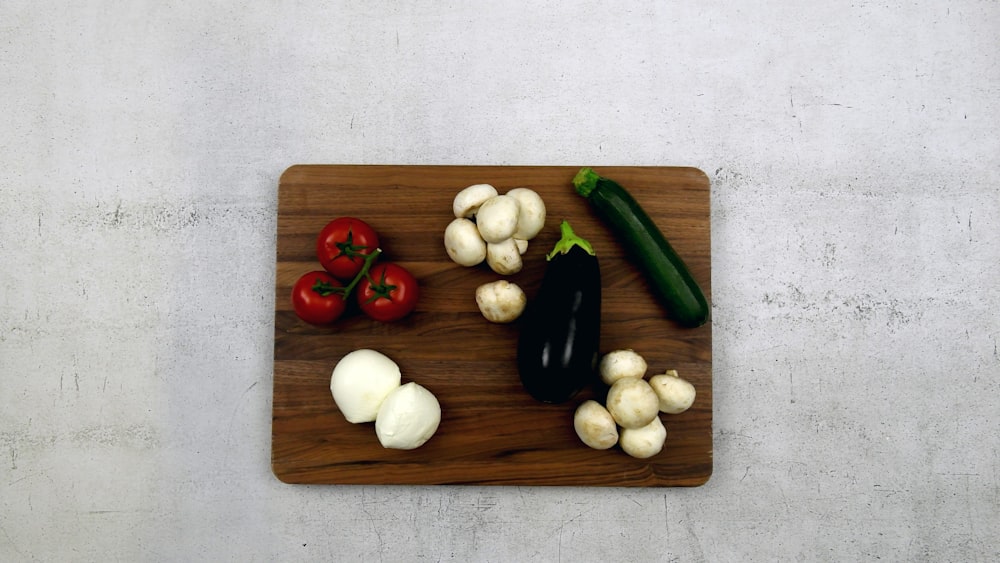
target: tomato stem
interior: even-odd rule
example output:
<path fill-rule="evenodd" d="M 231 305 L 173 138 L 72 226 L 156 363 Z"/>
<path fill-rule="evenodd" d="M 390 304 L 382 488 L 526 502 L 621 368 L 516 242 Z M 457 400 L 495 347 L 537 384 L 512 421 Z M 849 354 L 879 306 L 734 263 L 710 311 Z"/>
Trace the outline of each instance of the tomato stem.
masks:
<path fill-rule="evenodd" d="M 366 255 L 361 269 L 357 275 L 353 279 L 350 284 L 343 288 L 337 288 L 342 295 L 346 299 L 361 280 L 368 277 L 368 273 L 371 267 L 382 252 L 381 248 L 377 248 L 370 254 Z"/>
<path fill-rule="evenodd" d="M 337 242 L 335 245 L 339 252 L 335 258 L 343 256 L 352 259 L 357 256 L 362 255 L 362 251 L 369 247 L 365 245 L 354 245 L 353 230 L 349 229 L 347 233 L 347 240 L 342 242 Z"/>
<path fill-rule="evenodd" d="M 395 285 L 387 284 L 385 280 L 386 274 L 385 270 L 382 270 L 380 280 L 376 283 L 369 275 L 368 277 L 373 295 L 365 303 L 370 303 L 380 298 L 384 298 L 392 302 L 391 292 L 397 288 Z"/>
<path fill-rule="evenodd" d="M 339 292 L 342 288 L 335 286 L 329 282 L 321 279 L 317 279 L 311 289 L 311 290 L 321 296 L 326 297 L 332 294 Z"/>

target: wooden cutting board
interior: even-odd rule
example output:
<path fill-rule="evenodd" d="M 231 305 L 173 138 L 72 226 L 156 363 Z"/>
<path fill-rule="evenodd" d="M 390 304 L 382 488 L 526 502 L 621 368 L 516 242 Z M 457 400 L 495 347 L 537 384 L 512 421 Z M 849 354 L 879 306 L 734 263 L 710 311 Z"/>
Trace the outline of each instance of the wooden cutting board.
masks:
<path fill-rule="evenodd" d="M 278 203 L 272 450 L 272 470 L 282 482 L 310 484 L 460 484 L 602 486 L 696 486 L 707 482 L 712 470 L 712 324 L 687 330 L 669 321 L 610 231 L 574 191 L 570 182 L 580 167 L 495 166 L 296 165 L 288 169 L 280 179 Z M 544 256 L 558 238 L 558 222 L 568 218 L 578 234 L 592 242 L 601 263 L 603 292 L 602 352 L 631 347 L 647 359 L 650 376 L 673 368 L 697 387 L 697 400 L 691 409 L 679 415 L 661 415 L 669 435 L 663 452 L 647 460 L 632 459 L 617 448 L 600 452 L 585 447 L 574 434 L 573 410 L 586 398 L 599 397 L 604 390 L 591 387 L 564 405 L 537 403 L 522 389 L 514 363 L 518 326 L 490 324 L 480 315 L 473 295 L 477 286 L 501 278 L 485 265 L 469 269 L 450 262 L 443 248 L 443 231 L 452 218 L 452 201 L 458 190 L 475 183 L 491 183 L 502 193 L 517 186 L 531 187 L 543 197 L 549 214 L 545 228 L 529 245 L 523 271 L 506 278 L 522 286 L 530 298 L 537 292 L 546 263 Z M 315 238 L 329 219 L 349 215 L 368 221 L 380 234 L 383 257 L 409 268 L 421 283 L 421 298 L 414 313 L 402 321 L 383 325 L 356 313 L 327 328 L 301 323 L 292 310 L 289 294 L 298 276 L 320 267 L 315 256 Z M 439 431 L 423 447 L 406 452 L 381 448 L 372 424 L 348 424 L 332 401 L 328 379 L 338 359 L 359 347 L 375 349 L 394 359 L 401 367 L 403 382 L 414 381 L 434 392 L 443 407 Z M 710 181 L 699 169 L 678 167 L 594 167 L 597 172 L 624 185 L 660 226 L 710 298 Z"/>

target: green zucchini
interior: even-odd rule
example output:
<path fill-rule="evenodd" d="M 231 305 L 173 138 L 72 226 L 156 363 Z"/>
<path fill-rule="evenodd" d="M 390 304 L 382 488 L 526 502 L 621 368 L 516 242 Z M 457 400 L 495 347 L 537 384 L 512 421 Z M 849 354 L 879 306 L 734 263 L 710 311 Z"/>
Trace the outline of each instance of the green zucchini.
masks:
<path fill-rule="evenodd" d="M 573 179 L 573 184 L 578 194 L 587 199 L 604 222 L 610 226 L 647 279 L 654 293 L 666 309 L 668 316 L 684 327 L 698 327 L 707 322 L 710 309 L 703 292 L 680 257 L 656 225 L 635 199 L 620 185 L 614 181 L 600 176 L 588 166 L 580 170 Z"/>

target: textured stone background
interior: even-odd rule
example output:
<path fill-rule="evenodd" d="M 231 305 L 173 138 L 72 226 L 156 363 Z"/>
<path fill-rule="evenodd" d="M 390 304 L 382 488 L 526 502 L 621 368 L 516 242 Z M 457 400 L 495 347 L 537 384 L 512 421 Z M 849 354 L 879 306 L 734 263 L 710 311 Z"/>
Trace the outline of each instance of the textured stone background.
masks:
<path fill-rule="evenodd" d="M 457 2 L 64 2 L 5 0 L 0 7 L 0 531 L 0 561 L 137 560 L 558 561 L 596 560 L 721 561 L 825 560 L 994 561 L 1000 558 L 1000 319 L 1000 3 L 981 0 L 929 2 L 563 2 L 552 5 Z M 292 163 L 689 165 L 703 168 L 713 181 L 715 474 L 701 489 L 646 490 L 453 487 L 292 487 L 276 482 L 269 470 L 274 240 L 277 177 Z"/>

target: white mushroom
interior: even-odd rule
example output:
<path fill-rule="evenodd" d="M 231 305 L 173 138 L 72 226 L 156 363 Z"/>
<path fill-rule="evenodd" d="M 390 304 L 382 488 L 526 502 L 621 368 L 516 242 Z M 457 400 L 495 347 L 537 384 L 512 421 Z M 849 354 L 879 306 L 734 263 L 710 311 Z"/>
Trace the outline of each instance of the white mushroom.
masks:
<path fill-rule="evenodd" d="M 599 402 L 592 400 L 587 400 L 576 409 L 574 416 L 574 428 L 578 436 L 584 444 L 593 449 L 604 450 L 611 448 L 618 442 L 619 436 L 616 423 L 610 413 Z"/>
<path fill-rule="evenodd" d="M 546 217 L 546 210 L 543 200 L 536 191 L 523 187 L 509 190 L 505 195 L 512 197 L 519 202 L 519 213 L 517 223 L 517 228 L 513 236 L 520 239 L 529 240 L 536 236 L 544 226 Z"/>
<path fill-rule="evenodd" d="M 476 215 L 476 223 L 483 239 L 488 243 L 498 243 L 511 238 L 517 229 L 520 204 L 517 199 L 506 195 L 499 195 L 488 199 L 480 206 Z"/>
<path fill-rule="evenodd" d="M 609 389 L 606 400 L 606 407 L 618 424 L 624 428 L 639 428 L 646 425 L 659 414 L 659 400 L 649 383 L 643 379 L 628 377 L 617 380 Z"/>
<path fill-rule="evenodd" d="M 647 363 L 643 357 L 631 349 L 621 349 L 607 353 L 601 359 L 599 366 L 600 379 L 607 385 L 611 385 L 619 379 L 627 377 L 643 378 L 647 370 Z"/>
<path fill-rule="evenodd" d="M 667 431 L 659 417 L 655 417 L 646 425 L 639 428 L 623 428 L 620 435 L 619 444 L 625 453 L 635 458 L 646 459 L 661 452 L 666 439 Z"/>
<path fill-rule="evenodd" d="M 441 419 L 441 409 L 438 400 L 430 391 L 416 383 L 410 382 L 395 389 L 386 397 L 378 411 L 375 426 L 376 434 L 383 448 L 410 450 L 421 446 L 429 440 L 439 427 Z"/>
<path fill-rule="evenodd" d="M 527 240 L 516 238 L 514 240 L 518 249 L 519 254 L 524 255 L 528 249 L 529 243 Z"/>
<path fill-rule="evenodd" d="M 506 280 L 500 280 L 484 284 L 478 287 L 475 295 L 477 304 L 484 317 L 491 322 L 500 323 L 510 323 L 517 319 L 523 312 L 527 303 L 527 299 L 523 290 L 517 285 Z"/>
<path fill-rule="evenodd" d="M 491 269 L 495 272 L 502 275 L 510 275 L 518 272 L 523 268 L 523 263 L 515 239 L 510 238 L 498 243 L 491 243 L 487 244 L 487 253 L 486 260 Z"/>
<path fill-rule="evenodd" d="M 447 254 L 457 264 L 468 267 L 480 264 L 486 257 L 486 243 L 481 237 L 475 223 L 467 218 L 456 218 L 449 223 L 444 235 L 444 242 Z"/>
<path fill-rule="evenodd" d="M 679 376 L 676 370 L 669 370 L 665 373 L 651 377 L 649 382 L 658 398 L 660 411 L 670 414 L 679 414 L 691 407 L 696 397 L 695 386 Z"/>
<path fill-rule="evenodd" d="M 349 422 L 354 423 L 370 422 L 374 420 L 385 397 L 392 391 L 400 386 L 401 374 L 398 365 L 388 357 L 374 350 L 360 349 L 346 354 L 336 365 L 331 376 L 330 389 L 337 407 Z"/>
<path fill-rule="evenodd" d="M 489 199 L 498 195 L 497 191 L 491 184 L 476 184 L 467 187 L 460 191 L 453 200 L 453 213 L 456 218 L 470 218 L 476 215 L 482 203 Z"/>

